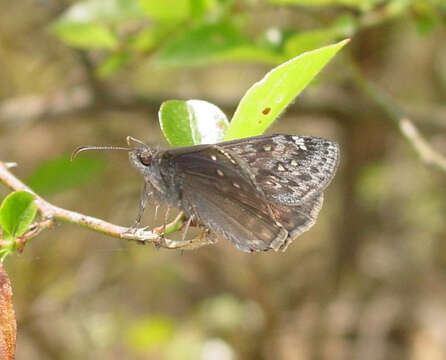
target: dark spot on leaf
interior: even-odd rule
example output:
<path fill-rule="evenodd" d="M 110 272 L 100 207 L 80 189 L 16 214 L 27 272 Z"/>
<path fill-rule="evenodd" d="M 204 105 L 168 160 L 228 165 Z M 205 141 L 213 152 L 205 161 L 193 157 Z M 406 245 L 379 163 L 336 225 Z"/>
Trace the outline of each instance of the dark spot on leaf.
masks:
<path fill-rule="evenodd" d="M 264 109 L 263 108 L 262 112 L 265 116 L 266 115 L 272 110 L 270 109 L 272 108 L 268 107 Z"/>

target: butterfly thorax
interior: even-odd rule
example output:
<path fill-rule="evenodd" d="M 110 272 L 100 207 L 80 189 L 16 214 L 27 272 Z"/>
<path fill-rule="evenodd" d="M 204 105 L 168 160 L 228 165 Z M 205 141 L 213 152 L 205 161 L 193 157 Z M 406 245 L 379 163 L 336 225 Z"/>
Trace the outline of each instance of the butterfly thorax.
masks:
<path fill-rule="evenodd" d="M 181 201 L 179 197 L 181 193 L 177 188 L 179 185 L 174 180 L 174 174 L 169 171 L 169 167 L 163 166 L 165 161 L 163 157 L 164 152 L 148 147 L 145 148 L 140 148 L 130 152 L 129 155 L 130 161 L 134 167 L 141 172 L 148 187 L 151 191 L 153 196 L 158 202 L 167 204 L 177 208 L 181 208 Z"/>

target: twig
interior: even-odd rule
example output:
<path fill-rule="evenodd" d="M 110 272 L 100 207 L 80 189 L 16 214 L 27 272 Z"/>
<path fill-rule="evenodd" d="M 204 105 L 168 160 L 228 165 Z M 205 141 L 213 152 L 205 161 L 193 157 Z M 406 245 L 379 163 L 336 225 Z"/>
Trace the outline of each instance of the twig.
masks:
<path fill-rule="evenodd" d="M 428 165 L 434 166 L 446 172 L 446 157 L 440 153 L 436 151 L 422 135 L 412 121 L 407 116 L 402 108 L 389 96 L 368 81 L 362 74 L 356 65 L 352 64 L 353 74 L 353 79 L 358 86 L 376 105 L 380 107 L 387 116 L 397 127 L 402 134 L 424 162 Z"/>
<path fill-rule="evenodd" d="M 202 238 L 189 240 L 183 242 L 166 239 L 164 235 L 180 230 L 183 224 L 185 217 L 184 213 L 180 212 L 176 219 L 165 226 L 159 227 L 151 231 L 144 229 L 134 229 L 110 223 L 103 220 L 61 208 L 51 204 L 42 198 L 11 173 L 8 169 L 7 163 L 0 162 L 0 181 L 14 191 L 26 191 L 34 195 L 36 204 L 43 220 L 32 225 L 24 235 L 19 239 L 19 243 L 22 243 L 22 247 L 27 240 L 39 234 L 42 230 L 52 228 L 58 220 L 74 224 L 117 238 L 137 241 L 143 243 L 152 243 L 159 247 L 170 249 L 192 249 L 212 243 L 212 242 Z"/>
<path fill-rule="evenodd" d="M 412 144 L 414 148 L 425 163 L 436 166 L 446 172 L 446 157 L 439 153 L 434 150 L 430 145 L 422 136 L 414 125 L 410 120 L 406 118 L 401 118 L 399 122 L 400 129 L 403 134 Z"/>

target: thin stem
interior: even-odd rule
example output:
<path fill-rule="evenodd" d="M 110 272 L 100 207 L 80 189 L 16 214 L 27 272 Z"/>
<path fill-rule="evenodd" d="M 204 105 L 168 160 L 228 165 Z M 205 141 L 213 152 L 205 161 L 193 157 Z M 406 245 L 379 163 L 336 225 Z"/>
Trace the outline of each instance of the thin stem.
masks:
<path fill-rule="evenodd" d="M 436 151 L 422 135 L 415 125 L 407 116 L 404 110 L 391 97 L 371 83 L 365 78 L 356 64 L 352 60 L 353 79 L 357 85 L 369 99 L 373 101 L 387 116 L 394 124 L 420 157 L 422 161 L 429 165 L 434 166 L 441 170 L 446 172 L 446 157 L 442 154 Z"/>

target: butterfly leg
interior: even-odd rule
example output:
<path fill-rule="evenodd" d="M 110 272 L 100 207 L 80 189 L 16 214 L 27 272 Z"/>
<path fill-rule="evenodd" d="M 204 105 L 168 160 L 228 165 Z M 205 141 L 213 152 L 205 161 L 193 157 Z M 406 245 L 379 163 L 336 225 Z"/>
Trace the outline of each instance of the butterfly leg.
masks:
<path fill-rule="evenodd" d="M 184 230 L 182 236 L 182 242 L 185 242 L 186 236 L 189 229 L 192 221 L 193 221 L 193 216 L 190 216 L 187 221 L 185 225 L 184 226 Z"/>
<path fill-rule="evenodd" d="M 160 208 L 160 205 L 157 201 L 155 205 L 155 209 L 154 220 L 152 221 L 156 222 L 157 217 L 159 208 Z"/>
<path fill-rule="evenodd" d="M 164 245 L 165 247 L 170 249 L 189 250 L 194 250 L 199 248 L 203 246 L 214 244 L 216 243 L 216 239 L 209 237 L 210 230 L 206 228 L 202 228 L 200 234 L 196 237 L 192 239 L 188 240 L 181 240 L 177 241 L 171 240 L 165 242 Z"/>
<path fill-rule="evenodd" d="M 147 205 L 149 199 L 152 194 L 152 192 L 148 192 L 148 187 L 146 182 L 144 182 L 144 183 L 140 199 L 140 204 L 137 216 L 133 225 L 125 232 L 129 234 L 135 234 L 138 229 L 141 222 L 144 211 Z"/>
<path fill-rule="evenodd" d="M 168 218 L 170 211 L 171 207 L 169 206 L 168 206 L 165 213 L 163 225 L 162 229 L 162 233 L 163 235 L 166 230 L 166 227 Z"/>
<path fill-rule="evenodd" d="M 141 195 L 140 202 L 139 210 L 134 224 L 132 228 L 137 229 L 139 226 L 141 222 L 143 214 L 148 203 L 149 198 L 152 194 L 152 192 L 148 192 L 148 187 L 147 182 L 144 182 L 144 183 Z"/>

